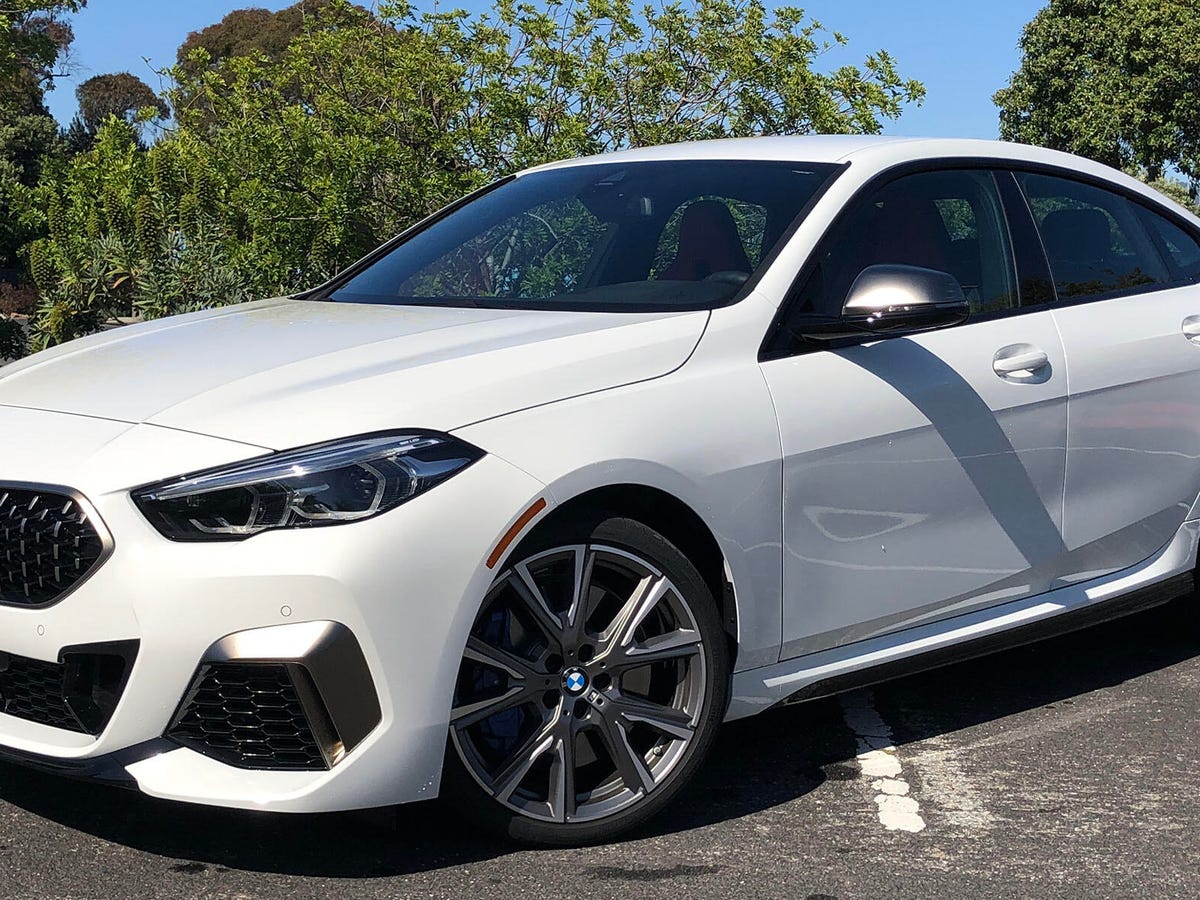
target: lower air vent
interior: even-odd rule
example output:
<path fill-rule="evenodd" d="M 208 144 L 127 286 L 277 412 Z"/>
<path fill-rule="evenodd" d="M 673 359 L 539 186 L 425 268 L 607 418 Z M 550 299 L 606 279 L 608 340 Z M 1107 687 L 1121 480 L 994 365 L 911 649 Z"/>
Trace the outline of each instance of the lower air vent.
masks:
<path fill-rule="evenodd" d="M 130 642 L 67 648 L 61 654 L 62 663 L 52 663 L 0 652 L 0 712 L 40 724 L 73 732 L 96 735 L 104 730 L 120 698 L 137 650 L 138 642 Z"/>
<path fill-rule="evenodd" d="M 329 767 L 314 730 L 323 734 L 327 729 L 327 719 L 302 667 L 287 664 L 218 662 L 201 665 L 166 735 L 170 740 L 227 764 L 250 769 L 321 770 Z"/>

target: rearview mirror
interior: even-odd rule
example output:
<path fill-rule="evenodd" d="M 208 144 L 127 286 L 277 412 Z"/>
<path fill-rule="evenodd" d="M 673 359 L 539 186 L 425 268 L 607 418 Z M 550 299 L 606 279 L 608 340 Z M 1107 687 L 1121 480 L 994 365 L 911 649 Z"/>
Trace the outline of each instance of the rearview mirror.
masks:
<path fill-rule="evenodd" d="M 924 268 L 901 265 L 875 265 L 864 270 L 855 281 L 849 292 L 839 321 L 819 323 L 811 331 L 805 328 L 805 336 L 820 340 L 830 340 L 868 335 L 891 336 L 916 333 L 957 325 L 966 320 L 970 314 L 969 303 L 957 279 L 949 273 Z"/>

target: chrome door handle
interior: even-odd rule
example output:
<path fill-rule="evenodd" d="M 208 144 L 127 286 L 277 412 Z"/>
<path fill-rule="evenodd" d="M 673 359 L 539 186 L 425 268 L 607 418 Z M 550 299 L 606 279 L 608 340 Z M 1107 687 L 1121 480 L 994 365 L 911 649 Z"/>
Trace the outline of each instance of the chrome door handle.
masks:
<path fill-rule="evenodd" d="M 1026 344 L 1019 344 L 1006 347 L 997 352 L 993 360 L 993 368 L 996 374 L 1002 378 L 1017 380 L 1028 380 L 1050 366 L 1048 355 L 1039 348 Z"/>
<path fill-rule="evenodd" d="M 1195 315 L 1184 319 L 1180 329 L 1188 340 L 1195 344 L 1200 345 L 1200 315 Z"/>

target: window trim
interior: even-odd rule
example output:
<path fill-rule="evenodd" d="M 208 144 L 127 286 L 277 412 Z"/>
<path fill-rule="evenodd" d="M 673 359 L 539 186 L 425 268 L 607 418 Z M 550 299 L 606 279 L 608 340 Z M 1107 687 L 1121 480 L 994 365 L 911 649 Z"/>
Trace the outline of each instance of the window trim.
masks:
<path fill-rule="evenodd" d="M 1166 219 L 1200 242 L 1200 228 L 1167 205 L 1099 176 L 1074 170 L 1058 164 L 990 157 L 948 157 L 904 161 L 881 170 L 869 179 L 847 200 L 818 240 L 793 279 L 765 334 L 758 353 L 759 363 L 822 352 L 832 351 L 893 338 L 871 335 L 826 343 L 804 342 L 787 325 L 798 293 L 812 274 L 816 259 L 834 230 L 845 222 L 852 207 L 873 193 L 906 176 L 932 172 L 972 170 L 993 172 L 1009 226 L 1011 250 L 1019 284 L 1023 284 L 1029 261 L 1023 269 L 1018 251 L 1015 229 L 1031 227 L 1042 256 L 1043 271 L 1050 274 L 1054 298 L 1051 302 L 1026 305 L 1019 303 L 1013 308 L 970 317 L 960 324 L 948 327 L 954 329 L 1014 316 L 1200 284 L 1200 275 L 1188 282 L 1152 285 L 1078 299 L 1063 299 L 1059 297 L 1041 235 L 1025 192 L 1016 176 L 1022 172 L 1063 178 L 1108 191 Z M 1023 201 L 1024 215 L 1010 208 L 1015 198 L 1007 195 L 1001 181 L 1003 174 L 1008 175 L 1017 194 Z M 1168 271 L 1174 271 L 1173 264 L 1163 260 Z M 782 241 L 777 247 L 781 252 L 786 243 Z M 1016 225 L 1014 220 L 1027 218 Z"/>
<path fill-rule="evenodd" d="M 1050 309 L 1058 302 L 1058 295 L 1052 271 L 1036 219 L 1016 176 L 1012 170 L 993 170 L 1009 224 L 1010 234 L 1018 277 L 1019 302 L 1015 310 L 1023 312 Z M 1036 287 L 1039 293 L 1044 292 L 1047 298 L 1026 303 L 1024 287 L 1028 283 L 1044 282 Z"/>

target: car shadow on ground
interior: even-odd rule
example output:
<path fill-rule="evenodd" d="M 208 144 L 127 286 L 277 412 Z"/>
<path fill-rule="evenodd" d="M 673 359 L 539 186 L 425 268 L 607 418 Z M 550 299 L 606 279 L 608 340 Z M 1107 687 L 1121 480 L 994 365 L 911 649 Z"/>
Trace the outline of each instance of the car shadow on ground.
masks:
<path fill-rule="evenodd" d="M 0 799 L 59 825 L 145 852 L 179 860 L 173 870 L 188 873 L 226 869 L 294 875 L 355 878 L 394 876 L 493 859 L 514 852 L 511 846 L 482 836 L 440 803 L 417 804 L 386 812 L 309 815 L 258 814 L 170 803 L 112 787 L 72 781 L 0 764 Z M 1073 699 L 1200 656 L 1200 628 L 1183 627 L 1187 611 L 1177 604 L 1083 632 L 896 681 L 876 689 L 877 702 L 903 744 Z M 768 712 L 724 727 L 711 761 L 678 803 L 651 825 L 631 835 L 630 840 L 645 840 L 730 821 L 799 799 L 829 779 L 857 778 L 857 767 L 844 763 L 854 755 L 854 738 L 844 725 L 839 701 L 828 699 Z"/>

